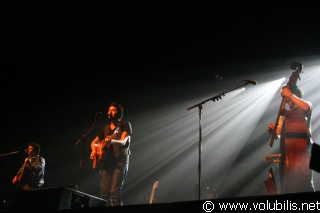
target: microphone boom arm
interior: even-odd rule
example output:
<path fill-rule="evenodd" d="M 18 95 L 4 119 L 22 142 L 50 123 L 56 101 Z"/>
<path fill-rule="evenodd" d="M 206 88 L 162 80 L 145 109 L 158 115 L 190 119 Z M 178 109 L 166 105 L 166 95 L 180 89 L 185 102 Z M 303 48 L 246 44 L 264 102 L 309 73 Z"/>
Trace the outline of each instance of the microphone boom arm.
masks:
<path fill-rule="evenodd" d="M 207 102 L 212 100 L 213 101 L 222 99 L 222 96 L 225 96 L 226 93 L 230 92 L 246 85 L 249 83 L 253 83 L 255 86 L 256 82 L 257 81 L 249 81 L 245 80 L 244 83 L 241 84 L 237 86 L 219 94 L 207 99 L 188 108 L 186 109 L 188 110 L 198 107 L 199 111 L 199 134 L 198 151 L 199 155 L 198 156 L 197 178 L 196 189 L 196 196 L 197 200 L 200 200 L 201 198 L 201 185 L 200 187 L 201 181 L 201 160 L 202 140 L 202 126 L 201 128 L 202 112 L 203 104 L 205 104 Z"/>
<path fill-rule="evenodd" d="M 15 151 L 3 154 L 0 154 L 0 157 L 14 154 L 21 152 L 23 151 L 19 150 L 17 151 Z"/>
<path fill-rule="evenodd" d="M 255 82 L 255 83 L 252 83 L 255 85 L 257 81 L 254 81 L 244 80 L 245 83 L 242 84 L 228 90 L 217 95 L 207 99 L 203 101 L 188 108 L 186 109 L 188 110 L 192 109 L 196 107 L 199 107 L 199 105 L 202 105 L 209 101 L 211 101 L 211 100 L 215 102 L 217 100 L 219 100 L 223 98 L 221 97 L 226 95 L 225 94 L 235 90 L 248 84 L 254 82 Z"/>

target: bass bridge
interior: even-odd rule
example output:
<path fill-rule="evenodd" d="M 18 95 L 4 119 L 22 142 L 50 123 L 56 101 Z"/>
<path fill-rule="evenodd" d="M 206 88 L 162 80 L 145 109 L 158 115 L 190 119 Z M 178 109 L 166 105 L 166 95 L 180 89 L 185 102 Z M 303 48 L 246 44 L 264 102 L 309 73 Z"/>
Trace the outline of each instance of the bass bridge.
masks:
<path fill-rule="evenodd" d="M 280 154 L 268 154 L 270 155 L 266 155 L 264 159 L 264 161 L 268 163 L 271 162 L 276 163 L 280 163 L 281 161 L 280 159 L 282 155 Z"/>

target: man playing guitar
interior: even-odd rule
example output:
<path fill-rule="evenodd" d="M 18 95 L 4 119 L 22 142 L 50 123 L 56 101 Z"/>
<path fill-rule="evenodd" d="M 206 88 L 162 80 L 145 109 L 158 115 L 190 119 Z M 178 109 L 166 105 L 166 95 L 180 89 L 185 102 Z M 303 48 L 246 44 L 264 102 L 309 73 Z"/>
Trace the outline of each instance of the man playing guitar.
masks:
<path fill-rule="evenodd" d="M 123 108 L 121 104 L 113 102 L 109 104 L 108 113 L 108 119 L 110 120 L 110 124 L 105 125 L 100 131 L 91 143 L 91 151 L 90 157 L 93 161 L 93 168 L 99 170 L 101 177 L 100 183 L 101 185 L 101 198 L 106 200 L 106 206 L 119 206 L 123 205 L 122 198 L 122 188 L 128 171 L 130 150 L 130 146 L 132 130 L 130 122 L 122 121 L 123 113 Z"/>

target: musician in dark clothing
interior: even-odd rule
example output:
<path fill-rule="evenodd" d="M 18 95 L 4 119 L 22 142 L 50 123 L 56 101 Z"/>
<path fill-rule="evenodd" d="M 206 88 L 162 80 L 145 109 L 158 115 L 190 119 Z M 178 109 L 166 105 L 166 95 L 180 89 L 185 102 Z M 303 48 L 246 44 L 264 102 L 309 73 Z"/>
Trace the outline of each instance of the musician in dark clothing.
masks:
<path fill-rule="evenodd" d="M 122 192 L 129 165 L 130 143 L 132 133 L 131 122 L 122 121 L 123 113 L 123 108 L 121 104 L 113 102 L 109 104 L 108 113 L 108 118 L 110 119 L 110 123 L 103 127 L 91 143 L 91 150 L 90 159 L 94 160 L 93 168 L 98 169 L 100 173 L 101 198 L 106 200 L 106 206 L 123 206 Z"/>
<path fill-rule="evenodd" d="M 44 185 L 45 162 L 45 159 L 39 155 L 40 153 L 40 146 L 36 143 L 29 143 L 27 151 L 28 155 L 25 159 L 23 164 L 17 173 L 14 177 L 12 181 L 12 183 L 16 185 L 16 189 L 19 190 L 28 190 L 40 188 Z"/>
<path fill-rule="evenodd" d="M 312 112 L 313 106 L 311 102 L 302 99 L 304 92 L 295 84 L 289 85 L 289 89 L 287 86 L 282 87 L 281 96 L 287 99 L 287 108 L 284 110 L 283 115 L 280 116 L 278 125 L 276 131 L 276 140 L 282 137 L 286 137 L 286 134 L 283 128 L 284 124 L 284 120 L 287 117 L 296 118 L 298 116 L 304 117 L 305 121 L 298 124 L 291 124 L 298 128 L 301 124 L 305 123 L 305 126 L 299 128 L 301 129 L 306 129 L 307 153 L 310 155 L 306 158 L 310 159 L 311 147 L 313 143 L 311 136 L 312 136 L 311 128 Z M 310 178 L 309 183 L 305 183 L 308 187 L 305 187 L 304 183 L 293 183 L 287 183 L 294 185 L 292 188 L 293 191 L 289 191 L 290 189 L 287 191 L 292 192 L 315 191 L 313 181 L 313 174 L 310 169 Z M 267 130 L 271 133 L 275 127 L 275 123 L 270 123 Z M 297 120 L 292 119 L 287 122 L 292 122 L 291 120 L 298 122 L 298 118 Z M 299 184 L 301 184 L 302 187 L 299 188 Z M 300 179 L 296 176 L 296 180 Z M 285 147 L 280 148 L 283 150 Z M 304 167 L 300 170 L 305 169 Z M 291 117 L 295 115 L 296 117 Z M 303 175 L 303 172 L 300 173 Z M 310 165 L 305 165 L 308 166 Z"/>

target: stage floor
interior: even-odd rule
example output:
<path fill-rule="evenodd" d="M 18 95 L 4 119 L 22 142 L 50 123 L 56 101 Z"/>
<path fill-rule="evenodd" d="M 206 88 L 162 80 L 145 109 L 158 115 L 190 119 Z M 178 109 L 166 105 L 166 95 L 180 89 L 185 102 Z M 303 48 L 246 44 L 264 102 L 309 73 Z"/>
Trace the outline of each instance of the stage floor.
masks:
<path fill-rule="evenodd" d="M 295 193 L 279 195 L 254 196 L 250 197 L 222 198 L 207 200 L 199 200 L 182 202 L 164 203 L 129 205 L 117 207 L 105 207 L 105 200 L 87 194 L 77 190 L 66 187 L 55 187 L 43 189 L 26 191 L 18 191 L 7 193 L 1 195 L 1 201 L 0 212 L 33 212 L 37 213 L 46 212 L 58 213 L 67 212 L 88 212 L 92 213 L 99 212 L 162 212 L 176 210 L 189 212 L 192 211 L 208 212 L 227 211 L 240 211 L 254 212 L 264 210 L 275 210 L 279 211 L 294 210 L 304 211 L 307 210 L 320 210 L 320 192 Z"/>

